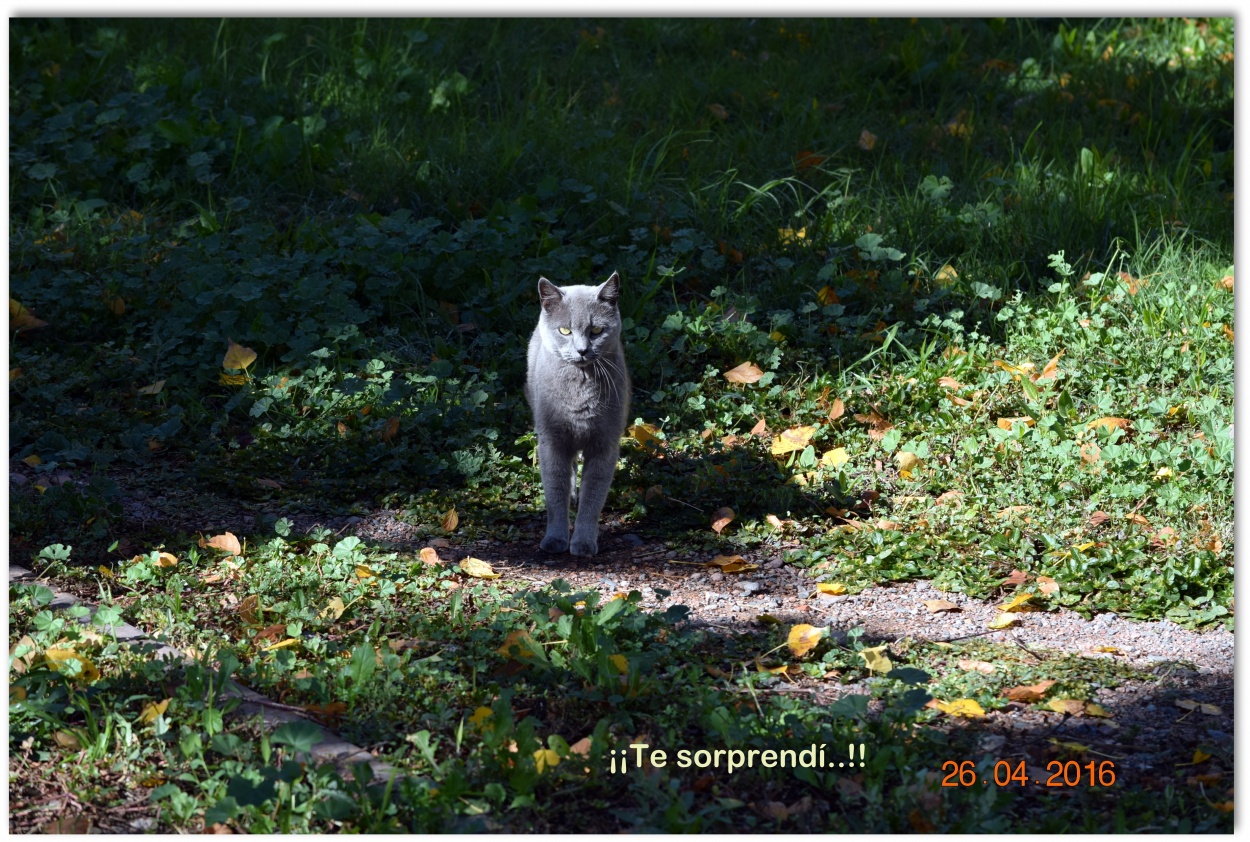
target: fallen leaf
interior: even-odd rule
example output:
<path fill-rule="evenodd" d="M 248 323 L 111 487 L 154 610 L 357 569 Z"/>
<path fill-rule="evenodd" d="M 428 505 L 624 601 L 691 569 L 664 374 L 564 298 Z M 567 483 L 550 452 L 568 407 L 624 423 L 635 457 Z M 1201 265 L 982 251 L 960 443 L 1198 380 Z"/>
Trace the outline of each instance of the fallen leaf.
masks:
<path fill-rule="evenodd" d="M 1143 516 L 1135 512 L 1125 513 L 1125 519 L 1137 525 L 1149 528 L 1151 527 L 1150 521 Z"/>
<path fill-rule="evenodd" d="M 1013 568 L 1010 574 L 999 582 L 1000 586 L 1005 587 L 1017 587 L 1024 584 L 1027 580 L 1027 574 L 1023 571 Z"/>
<path fill-rule="evenodd" d="M 274 480 L 265 478 L 256 478 L 256 484 L 262 487 L 268 488 L 276 490 L 281 490 L 282 487 L 280 483 Z"/>
<path fill-rule="evenodd" d="M 488 579 L 500 578 L 500 574 L 494 572 L 490 564 L 474 557 L 467 557 L 459 562 L 459 569 L 469 576 Z"/>
<path fill-rule="evenodd" d="M 1017 505 L 1015 506 L 1005 507 L 997 512 L 996 516 L 1000 518 L 1006 518 L 1015 515 L 1022 514 L 1031 510 L 1032 507 L 1028 505 Z"/>
<path fill-rule="evenodd" d="M 1089 519 L 1088 523 L 1090 527 L 1096 527 L 1111 520 L 1111 516 L 1102 511 L 1095 511 Z"/>
<path fill-rule="evenodd" d="M 1075 699 L 1052 699 L 1046 705 L 1053 711 L 1070 715 L 1078 715 L 1084 712 L 1086 703 L 1084 701 Z"/>
<path fill-rule="evenodd" d="M 853 415 L 854 419 L 869 426 L 868 434 L 870 438 L 879 442 L 894 425 L 883 417 L 875 409 L 868 413 Z"/>
<path fill-rule="evenodd" d="M 1036 580 L 1043 595 L 1049 596 L 1060 591 L 1060 586 L 1053 578 L 1039 574 L 1036 578 Z"/>
<path fill-rule="evenodd" d="M 1131 428 L 1131 420 L 1118 417 L 1102 417 L 1089 422 L 1085 425 L 1089 429 L 1093 429 L 1099 427 L 1104 427 L 1108 429 L 1119 428 L 1126 431 Z"/>
<path fill-rule="evenodd" d="M 630 436 L 647 450 L 655 450 L 662 448 L 662 440 L 658 437 L 659 428 L 651 424 L 634 424 L 629 427 L 628 432 Z"/>
<path fill-rule="evenodd" d="M 400 418 L 396 415 L 387 420 L 379 432 L 379 436 L 382 441 L 389 444 L 398 434 L 400 423 Z"/>
<path fill-rule="evenodd" d="M 722 573 L 729 574 L 753 571 L 759 569 L 758 565 L 747 562 L 743 557 L 737 555 L 731 556 L 727 556 L 722 555 L 716 557 L 704 565 L 710 567 L 718 567 Z"/>
<path fill-rule="evenodd" d="M 1028 427 L 1034 426 L 1037 422 L 1032 417 L 1026 416 L 1020 417 L 999 417 L 996 422 L 998 428 L 1010 431 L 1015 423 L 1021 423 Z"/>
<path fill-rule="evenodd" d="M 761 379 L 764 373 L 761 369 L 754 365 L 751 361 L 747 361 L 723 373 L 724 378 L 732 383 L 754 383 Z"/>
<path fill-rule="evenodd" d="M 419 551 L 419 556 L 422 561 L 427 564 L 440 564 L 441 560 L 438 555 L 436 550 L 432 547 L 424 547 Z"/>
<path fill-rule="evenodd" d="M 996 630 L 1006 628 L 1018 622 L 1020 618 L 1014 614 L 1006 613 L 1001 613 L 987 624 L 987 628 Z"/>
<path fill-rule="evenodd" d="M 954 283 L 958 278 L 958 274 L 955 268 L 949 264 L 945 264 L 935 273 L 933 279 L 936 284 L 940 286 L 948 286 Z"/>
<path fill-rule="evenodd" d="M 749 432 L 750 435 L 759 436 L 764 435 L 767 429 L 765 420 L 762 416 Z"/>
<path fill-rule="evenodd" d="M 831 403 L 827 418 L 831 422 L 835 421 L 843 415 L 845 411 L 844 402 L 839 398 L 835 398 Z"/>
<path fill-rule="evenodd" d="M 258 595 L 253 594 L 244 598 L 238 605 L 235 610 L 246 625 L 251 626 L 255 625 L 259 622 L 259 618 L 261 611 L 261 607 Z"/>
<path fill-rule="evenodd" d="M 776 456 L 805 449 L 815 432 L 815 426 L 801 426 L 788 429 L 773 438 L 770 450 L 771 454 Z"/>
<path fill-rule="evenodd" d="M 976 671 L 985 674 L 992 674 L 997 670 L 995 665 L 984 661 L 967 659 L 957 661 L 957 666 L 961 669 L 969 671 Z"/>
<path fill-rule="evenodd" d="M 849 456 L 844 448 L 838 447 L 825 452 L 822 456 L 821 461 L 821 466 L 832 470 L 836 470 L 846 464 L 849 460 Z"/>
<path fill-rule="evenodd" d="M 985 711 L 975 699 L 961 699 L 950 702 L 943 702 L 935 699 L 935 708 L 949 715 L 967 718 L 985 718 Z"/>
<path fill-rule="evenodd" d="M 945 388 L 952 390 L 958 390 L 963 388 L 963 384 L 953 378 L 948 376 L 939 378 L 938 383 Z"/>
<path fill-rule="evenodd" d="M 1083 461 L 1091 465 L 1097 463 L 1101 457 L 1101 449 L 1095 442 L 1086 442 L 1080 446 L 1080 456 Z"/>
<path fill-rule="evenodd" d="M 814 648 L 829 630 L 824 627 L 815 627 L 808 624 L 797 624 L 790 629 L 787 639 L 787 646 L 795 657 L 802 657 Z"/>
<path fill-rule="evenodd" d="M 228 340 L 228 349 L 223 359 L 222 368 L 229 370 L 245 370 L 257 359 L 257 353 L 253 350 L 237 344 L 232 340 Z"/>
<path fill-rule="evenodd" d="M 1110 714 L 1101 706 L 1096 703 L 1090 702 L 1085 703 L 1084 711 L 1085 715 L 1101 718 L 1109 718 Z"/>
<path fill-rule="evenodd" d="M 287 648 L 299 644 L 300 640 L 297 638 L 286 638 L 286 639 L 263 648 L 259 651 L 266 652 L 273 651 L 278 649 Z"/>
<path fill-rule="evenodd" d="M 162 391 L 164 386 L 167 381 L 163 379 L 153 383 L 148 386 L 137 389 L 135 394 L 142 395 L 157 395 Z"/>
<path fill-rule="evenodd" d="M 10 330 L 36 329 L 47 326 L 47 322 L 34 316 L 33 312 L 19 303 L 14 299 L 10 298 Z"/>
<path fill-rule="evenodd" d="M 934 501 L 935 505 L 941 506 L 950 503 L 957 504 L 962 501 L 964 495 L 962 491 L 956 490 L 948 490 L 937 497 Z"/>
<path fill-rule="evenodd" d="M 526 660 L 538 657 L 541 653 L 541 647 L 526 630 L 513 630 L 507 634 L 502 645 L 497 649 L 497 653 L 505 657 L 514 658 L 518 660 Z"/>
<path fill-rule="evenodd" d="M 1204 762 L 1212 757 L 1212 755 L 1200 749 L 1195 749 L 1191 765 L 1197 765 Z"/>
<path fill-rule="evenodd" d="M 357 564 L 355 567 L 354 572 L 357 578 L 362 580 L 366 580 L 371 578 L 375 578 L 377 574 L 367 565 Z"/>
<path fill-rule="evenodd" d="M 440 525 L 445 532 L 452 532 L 457 528 L 459 521 L 459 516 L 454 506 L 441 516 Z"/>
<path fill-rule="evenodd" d="M 722 507 L 713 513 L 710 526 L 713 531 L 719 535 L 723 530 L 735 517 L 735 513 L 731 507 Z"/>
<path fill-rule="evenodd" d="M 1000 606 L 999 610 L 1007 613 L 1031 610 L 1032 606 L 1026 605 L 1034 599 L 1034 594 L 1030 593 L 1022 593 L 1017 595 L 1008 603 Z"/>
<path fill-rule="evenodd" d="M 47 650 L 44 654 L 44 660 L 49 669 L 59 672 L 66 668 L 69 663 L 76 660 L 81 664 L 81 670 L 72 678 L 90 683 L 96 681 L 101 677 L 101 673 L 94 663 L 86 656 L 69 648 L 55 647 Z"/>
<path fill-rule="evenodd" d="M 1196 710 L 1207 715 L 1217 716 L 1221 715 L 1222 711 L 1218 706 L 1206 703 L 1202 703 L 1192 700 L 1186 700 L 1176 699 L 1173 704 L 1182 709 L 1192 711 Z"/>
<path fill-rule="evenodd" d="M 726 121 L 730 115 L 726 108 L 722 105 L 717 103 L 712 103 L 707 106 L 708 111 L 719 121 Z"/>
<path fill-rule="evenodd" d="M 919 458 L 914 452 L 908 451 L 898 451 L 895 455 L 895 461 L 900 471 L 912 471 L 920 462 Z"/>
<path fill-rule="evenodd" d="M 334 597 L 329 602 L 325 608 L 317 615 L 322 618 L 327 618 L 331 620 L 338 620 L 345 611 L 346 606 L 340 597 Z"/>
<path fill-rule="evenodd" d="M 890 672 L 894 667 L 888 656 L 888 644 L 875 647 L 862 649 L 858 654 L 864 661 L 870 672 L 885 674 Z"/>
<path fill-rule="evenodd" d="M 1227 275 L 1222 278 L 1219 283 L 1226 291 L 1232 292 L 1234 287 L 1234 275 Z"/>
<path fill-rule="evenodd" d="M 924 600 L 924 604 L 930 613 L 937 613 L 945 611 L 958 611 L 962 609 L 957 604 L 944 600 Z"/>
<path fill-rule="evenodd" d="M 143 724 L 149 724 L 155 721 L 157 717 L 163 715 L 166 711 L 170 703 L 171 699 L 167 698 L 159 702 L 151 703 L 145 706 L 139 717 L 139 722 Z"/>
<path fill-rule="evenodd" d="M 799 244 L 806 238 L 806 228 L 795 230 L 788 227 L 783 229 L 778 229 L 778 235 L 780 243 L 784 245 L 794 245 Z"/>
<path fill-rule="evenodd" d="M 240 543 L 235 535 L 229 531 L 205 540 L 201 538 L 198 543 L 201 548 L 211 548 L 226 552 L 230 555 L 241 555 L 242 550 Z"/>
<path fill-rule="evenodd" d="M 816 592 L 831 595 L 845 595 L 848 591 L 846 584 L 836 582 L 819 582 L 816 586 Z"/>
<path fill-rule="evenodd" d="M 1014 702 L 1038 702 L 1055 683 L 1054 678 L 1046 678 L 1046 681 L 1040 681 L 1034 685 L 1023 685 L 1003 691 L 1003 695 L 1009 698 Z"/>
<path fill-rule="evenodd" d="M 1060 351 L 1047 364 L 1038 378 L 1040 380 L 1055 379 L 1059 376 L 1058 363 L 1059 359 L 1063 356 L 1064 352 Z"/>
<path fill-rule="evenodd" d="M 871 151 L 874 147 L 877 141 L 877 136 L 866 129 L 863 129 L 860 136 L 857 144 L 860 149 L 866 151 Z"/>
<path fill-rule="evenodd" d="M 224 373 L 219 373 L 218 382 L 224 385 L 244 385 L 247 381 L 247 376 L 242 374 L 234 375 Z M 345 427 L 339 422 L 340 432 L 345 432 Z"/>

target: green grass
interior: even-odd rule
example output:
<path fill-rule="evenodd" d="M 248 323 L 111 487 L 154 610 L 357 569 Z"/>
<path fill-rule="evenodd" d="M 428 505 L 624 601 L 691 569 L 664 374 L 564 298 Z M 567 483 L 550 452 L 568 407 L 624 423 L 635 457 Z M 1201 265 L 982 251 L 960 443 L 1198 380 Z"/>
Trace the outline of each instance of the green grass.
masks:
<path fill-rule="evenodd" d="M 540 494 L 519 355 L 536 317 L 535 278 L 577 283 L 620 271 L 636 422 L 655 427 L 662 452 L 629 445 L 607 507 L 633 530 L 694 554 L 768 550 L 850 589 L 915 578 L 987 598 L 1013 568 L 1058 582 L 1046 605 L 1230 629 L 1233 586 L 1232 275 L 1232 21 L 574 20 L 30 20 L 10 23 L 10 296 L 48 325 L 10 331 L 10 460 L 30 480 L 11 494 L 10 550 L 153 631 L 207 654 L 171 696 L 156 668 L 111 642 L 88 643 L 104 678 L 78 683 L 46 667 L 46 649 L 71 632 L 22 589 L 11 593 L 11 642 L 31 634 L 26 701 L 12 709 L 11 752 L 28 740 L 23 786 L 53 768 L 90 802 L 112 804 L 161 769 L 151 794 L 167 829 L 231 821 L 252 830 L 501 828 L 575 830 L 598 814 L 605 830 L 908 830 L 919 783 L 950 752 L 900 680 L 871 685 L 890 715 L 826 711 L 758 688 L 759 675 L 714 682 L 700 665 L 726 669 L 783 641 L 702 639 L 630 602 L 601 623 L 547 613 L 572 594 L 514 595 L 367 545 L 292 535 L 282 514 L 344 515 L 397 507 L 429 537 L 455 505 L 462 537 L 516 541 Z M 747 802 L 795 800 L 834 784 L 757 771 L 712 791 L 676 770 L 619 782 L 606 774 L 609 750 L 642 733 L 665 745 L 763 746 L 788 728 L 797 744 L 867 739 L 877 748 L 858 793 L 774 823 Z M 349 704 L 336 727 L 421 777 L 440 769 L 450 782 L 370 799 L 336 774 L 278 763 L 291 744 L 224 721 L 203 677 L 216 670 L 303 704 Z M 1232 823 L 1186 787 L 1136 781 L 1116 809 L 1092 793 L 1065 800 L 939 790 L 941 830 L 1206 829 Z M 202 579 L 231 572 L 190 534 L 220 500 L 258 515 L 243 565 L 219 592 Z M 122 485 L 155 484 L 188 515 L 173 525 L 124 519 Z M 523 627 L 542 642 L 543 663 L 500 674 L 502 637 Z M 107 787 L 56 740 L 70 730 L 87 753 L 125 755 Z M 858 657 L 824 649 L 805 663 L 811 678 L 836 662 L 852 683 L 866 678 Z M 770 437 L 810 426 L 806 447 L 776 458 Z M 264 653 L 254 633 L 275 624 L 301 644 Z M 260 617 L 223 613 L 222 594 L 260 598 Z M 729 384 L 722 373 L 749 360 L 764 372 L 754 384 Z M 230 341 L 258 353 L 244 369 L 222 369 Z M 533 765 L 540 745 L 564 758 L 554 777 Z M 164 718 L 139 723 L 144 703 L 173 699 Z M 563 743 L 593 735 L 590 759 L 575 761 Z M 722 535 L 707 526 L 722 505 L 737 515 Z M 465 724 L 478 706 L 490 707 L 494 730 Z M 149 552 L 176 554 L 177 568 L 154 567 Z M 320 614 L 335 597 L 348 607 L 332 622 Z M 388 655 L 384 639 L 425 642 Z"/>

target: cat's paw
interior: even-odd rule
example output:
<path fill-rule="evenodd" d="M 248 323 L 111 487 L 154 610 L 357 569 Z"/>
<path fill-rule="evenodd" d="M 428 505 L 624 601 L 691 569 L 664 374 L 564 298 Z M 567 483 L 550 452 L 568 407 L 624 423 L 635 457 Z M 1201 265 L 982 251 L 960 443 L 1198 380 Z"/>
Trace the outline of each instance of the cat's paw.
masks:
<path fill-rule="evenodd" d="M 597 545 L 597 538 L 586 539 L 575 536 L 572 541 L 569 547 L 570 553 L 575 556 L 590 557 L 597 555 L 598 550 Z"/>
<path fill-rule="evenodd" d="M 567 537 L 562 537 L 555 535 L 546 535 L 540 543 L 540 549 L 545 552 L 552 553 L 565 553 L 569 548 L 569 542 Z"/>

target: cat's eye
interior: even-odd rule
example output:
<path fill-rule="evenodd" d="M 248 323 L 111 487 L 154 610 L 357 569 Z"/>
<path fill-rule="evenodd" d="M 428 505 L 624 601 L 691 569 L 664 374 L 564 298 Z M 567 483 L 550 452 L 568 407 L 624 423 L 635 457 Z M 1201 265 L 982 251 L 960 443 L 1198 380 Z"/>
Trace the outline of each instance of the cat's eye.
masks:
<path fill-rule="evenodd" d="M 561 327 L 557 330 L 563 335 L 567 336 L 571 334 L 571 329 L 565 327 Z"/>
<path fill-rule="evenodd" d="M 602 333 L 605 329 L 601 326 L 592 326 L 590 329 L 590 333 L 594 335 L 598 335 Z"/>

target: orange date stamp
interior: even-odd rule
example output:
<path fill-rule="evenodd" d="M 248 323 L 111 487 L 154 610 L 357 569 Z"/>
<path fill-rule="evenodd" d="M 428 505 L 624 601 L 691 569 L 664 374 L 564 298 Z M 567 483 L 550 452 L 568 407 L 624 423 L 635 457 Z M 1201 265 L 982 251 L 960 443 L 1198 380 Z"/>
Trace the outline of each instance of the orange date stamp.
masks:
<path fill-rule="evenodd" d="M 1046 763 L 1044 770 L 1027 766 L 1024 760 L 1015 761 L 999 760 L 995 762 L 988 777 L 983 777 L 972 760 L 957 761 L 945 760 L 940 767 L 946 773 L 941 782 L 942 787 L 965 787 L 993 784 L 1000 787 L 1008 786 L 1081 787 L 1111 787 L 1116 783 L 1115 762 L 1108 760 L 1082 763 L 1072 760 L 1065 761 L 1053 760 Z"/>

